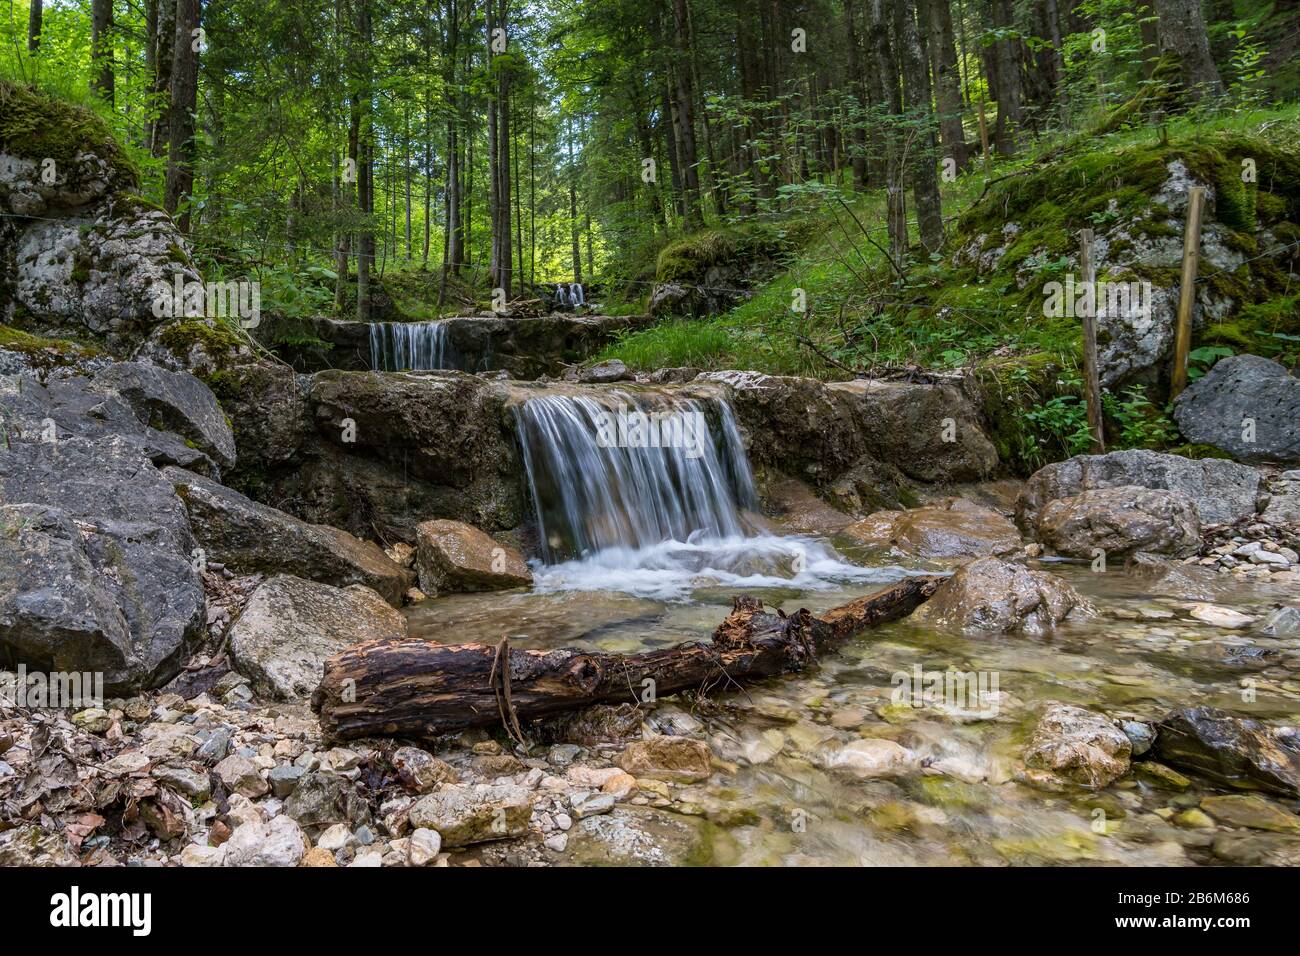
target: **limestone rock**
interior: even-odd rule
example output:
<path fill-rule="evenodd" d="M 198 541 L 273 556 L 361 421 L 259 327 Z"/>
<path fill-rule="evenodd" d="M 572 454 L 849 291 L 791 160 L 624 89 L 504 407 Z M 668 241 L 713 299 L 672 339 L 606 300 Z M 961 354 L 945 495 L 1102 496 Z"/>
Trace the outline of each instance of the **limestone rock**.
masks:
<path fill-rule="evenodd" d="M 1046 709 L 1038 721 L 1024 754 L 1024 760 L 1028 767 L 1047 771 L 1069 782 L 1093 789 L 1103 788 L 1128 771 L 1131 754 L 1131 743 L 1127 735 L 1111 720 L 1103 715 L 1078 707 L 1053 702 Z"/>
<path fill-rule="evenodd" d="M 933 597 L 914 612 L 912 619 L 935 625 L 974 631 L 1021 631 L 1031 634 L 1042 634 L 1063 621 L 1072 613 L 1086 613 L 1089 609 L 1080 595 L 1064 580 L 1048 572 L 1032 570 L 994 558 L 982 558 L 961 567 L 937 589 Z"/>
<path fill-rule="evenodd" d="M 1024 532 L 1030 533 L 1037 523 L 1039 513 L 1050 501 L 1070 497 L 1092 489 L 1132 486 L 1179 492 L 1191 500 L 1202 524 L 1232 523 L 1255 514 L 1260 481 L 1258 471 L 1247 466 L 1219 459 L 1196 460 L 1144 450 L 1129 450 L 1100 455 L 1082 455 L 1046 466 L 1030 477 L 1017 503 L 1016 521 Z"/>
<path fill-rule="evenodd" d="M 1169 713 L 1159 724 L 1154 752 L 1164 762 L 1202 775 L 1216 782 L 1234 789 L 1259 790 L 1291 798 L 1300 797 L 1300 739 L 1293 733 L 1284 733 L 1249 718 L 1239 718 L 1212 707 L 1184 707 Z"/>
<path fill-rule="evenodd" d="M 208 561 L 219 562 L 241 573 L 287 574 L 338 587 L 357 584 L 373 589 L 392 605 L 399 607 L 414 575 L 389 559 L 378 546 L 333 527 L 309 524 L 276 509 L 257 502 L 215 482 L 179 468 L 170 467 L 163 470 L 186 506 L 192 529 Z"/>
<path fill-rule="evenodd" d="M 642 777 L 680 782 L 695 782 L 707 779 L 711 771 L 711 753 L 706 743 L 695 739 L 672 736 L 656 736 L 631 742 L 618 757 L 618 766 L 635 777 Z"/>
<path fill-rule="evenodd" d="M 437 831 L 444 847 L 459 847 L 476 843 L 519 836 L 527 832 L 533 801 L 532 795 L 524 788 L 512 786 L 476 785 L 446 785 L 419 800 L 410 808 L 410 822 L 414 829 L 426 828 Z"/>
<path fill-rule="evenodd" d="M 963 499 L 949 498 L 910 510 L 877 512 L 844 529 L 844 534 L 867 547 L 924 559 L 946 559 L 1003 555 L 1016 551 L 1021 547 L 1020 534 L 1009 520 L 996 512 Z"/>
<path fill-rule="evenodd" d="M 482 531 L 461 522 L 446 520 L 431 520 L 416 526 L 417 564 L 420 587 L 426 593 L 492 590 L 531 585 L 533 577 L 518 552 L 500 545 Z"/>
<path fill-rule="evenodd" d="M 1058 554 L 1079 558 L 1092 558 L 1097 548 L 1109 555 L 1120 556 L 1141 551 L 1183 556 L 1194 552 L 1200 547 L 1200 524 L 1195 507 L 1189 498 L 1178 492 L 1147 489 L 1136 485 L 1087 490 L 1072 496 L 1048 501 L 1038 514 L 1034 531 L 1036 539 Z"/>
<path fill-rule="evenodd" d="M 372 589 L 359 585 L 337 588 L 286 575 L 278 575 L 261 583 L 227 633 L 231 652 L 237 668 L 250 679 L 260 692 L 279 699 L 308 699 L 320 681 L 324 660 L 350 646 L 370 640 L 396 640 L 406 636 L 405 619 Z"/>

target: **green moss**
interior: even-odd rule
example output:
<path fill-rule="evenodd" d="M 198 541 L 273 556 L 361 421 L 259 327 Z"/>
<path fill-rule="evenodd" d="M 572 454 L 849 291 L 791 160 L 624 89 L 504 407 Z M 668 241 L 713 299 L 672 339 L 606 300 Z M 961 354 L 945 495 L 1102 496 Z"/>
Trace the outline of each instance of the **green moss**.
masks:
<path fill-rule="evenodd" d="M 22 353 L 38 367 L 47 368 L 71 365 L 80 360 L 93 357 L 99 353 L 95 347 L 63 339 L 54 339 L 41 337 L 4 325 L 0 325 L 0 349 Z"/>
<path fill-rule="evenodd" d="M 91 151 L 110 165 L 118 175 L 122 186 L 132 187 L 139 181 L 138 173 L 114 138 L 106 123 L 89 110 L 73 105 L 48 94 L 0 80 L 0 148 L 13 155 L 37 161 L 50 158 L 61 168 L 71 168 L 78 153 Z"/>
<path fill-rule="evenodd" d="M 671 242 L 659 252 L 656 262 L 656 280 L 663 282 L 701 279 L 710 267 L 726 263 L 741 263 L 745 260 L 756 258 L 776 258 L 788 247 L 787 239 L 774 227 L 768 224 L 754 223 L 735 227 L 714 227 L 701 230 Z"/>
<path fill-rule="evenodd" d="M 166 326 L 159 335 L 161 342 L 178 358 L 187 357 L 194 345 L 201 345 L 206 352 L 219 361 L 237 350 L 244 344 L 239 335 L 227 324 L 219 320 L 205 321 L 201 319 L 184 319 Z"/>

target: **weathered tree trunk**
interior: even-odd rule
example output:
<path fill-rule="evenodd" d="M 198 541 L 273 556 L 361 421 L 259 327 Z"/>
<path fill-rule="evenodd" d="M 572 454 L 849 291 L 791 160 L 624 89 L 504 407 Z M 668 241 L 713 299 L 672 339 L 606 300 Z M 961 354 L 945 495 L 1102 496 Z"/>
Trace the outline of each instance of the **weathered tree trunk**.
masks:
<path fill-rule="evenodd" d="M 1224 91 L 1223 83 L 1210 52 L 1206 28 L 1201 9 L 1200 0 L 1155 0 L 1155 8 L 1158 19 L 1159 48 L 1162 54 L 1169 54 L 1176 58 L 1185 91 L 1191 100 L 1198 101 L 1204 97 L 1221 95 Z"/>
<path fill-rule="evenodd" d="M 111 105 L 115 102 L 115 80 L 113 56 L 113 0 L 92 0 L 92 24 L 91 47 L 92 73 L 91 88 Z"/>
<path fill-rule="evenodd" d="M 173 216 L 184 202 L 185 206 L 177 222 L 182 232 L 189 232 L 190 212 L 188 202 L 193 190 L 195 153 L 194 118 L 197 102 L 198 62 L 198 41 L 194 34 L 200 24 L 200 0 L 177 0 L 171 78 L 171 101 L 169 113 L 168 159 L 165 177 L 164 207 Z"/>
<path fill-rule="evenodd" d="M 688 47 L 690 28 L 687 0 L 673 0 L 673 10 L 677 56 L 671 69 L 675 80 L 676 102 L 675 118 L 677 126 L 676 132 L 684 191 L 684 209 L 687 229 L 701 225 L 700 210 L 700 186 L 694 124 L 694 97 L 690 57 L 691 53 Z"/>
<path fill-rule="evenodd" d="M 175 20 L 177 6 L 175 0 L 158 0 L 154 27 L 151 32 L 154 52 L 151 74 L 151 101 L 149 105 L 150 127 L 148 134 L 148 143 L 152 156 L 159 158 L 164 155 L 170 124 L 170 99 L 171 79 L 175 42 Z"/>
<path fill-rule="evenodd" d="M 929 16 L 923 25 L 928 31 L 935 83 L 935 96 L 939 117 L 940 137 L 946 156 L 954 160 L 958 169 L 964 169 L 969 161 L 962 121 L 963 105 L 950 5 L 948 0 L 930 0 L 922 9 Z"/>
<path fill-rule="evenodd" d="M 1066 71 L 1063 50 L 1063 42 L 1060 12 L 1057 0 L 1045 0 L 1043 15 L 1046 23 L 1047 37 L 1051 44 L 1051 58 L 1053 77 L 1053 89 L 1062 126 L 1068 124 L 1068 97 L 1066 89 Z"/>
<path fill-rule="evenodd" d="M 358 132 L 358 166 L 357 170 L 359 215 L 362 221 L 357 244 L 357 321 L 369 323 L 371 315 L 371 279 L 375 258 L 374 203 L 374 128 L 372 94 L 372 70 L 370 56 L 371 32 L 371 18 L 369 0 L 360 0 L 358 5 L 357 28 L 359 53 L 359 94 L 357 98 Z"/>
<path fill-rule="evenodd" d="M 804 609 L 788 617 L 763 610 L 760 600 L 737 597 L 734 609 L 715 631 L 710 644 L 692 642 L 665 649 L 630 655 L 574 650 L 510 650 L 506 641 L 496 647 L 480 644 L 441 645 L 419 640 L 365 643 L 349 649 L 325 662 L 324 676 L 311 701 L 327 736 L 342 739 L 379 735 L 430 736 L 506 721 L 508 726 L 600 703 L 636 702 L 688 690 L 724 689 L 807 668 L 819 654 L 861 630 L 907 615 L 932 595 L 942 579 L 914 576 L 816 617 Z"/>
<path fill-rule="evenodd" d="M 894 0 L 894 23 L 902 71 L 906 116 L 909 123 L 908 172 L 914 196 L 921 242 L 928 252 L 934 253 L 943 246 L 944 234 L 934 146 L 934 128 L 928 70 L 912 5 L 904 0 Z"/>
<path fill-rule="evenodd" d="M 856 100 L 860 110 L 867 102 L 865 93 L 854 0 L 845 0 L 844 13 L 848 54 L 849 89 Z M 866 138 L 863 118 L 859 116 L 853 120 L 850 138 L 852 152 L 851 162 L 854 184 L 859 189 L 864 189 L 868 186 L 867 175 Z"/>

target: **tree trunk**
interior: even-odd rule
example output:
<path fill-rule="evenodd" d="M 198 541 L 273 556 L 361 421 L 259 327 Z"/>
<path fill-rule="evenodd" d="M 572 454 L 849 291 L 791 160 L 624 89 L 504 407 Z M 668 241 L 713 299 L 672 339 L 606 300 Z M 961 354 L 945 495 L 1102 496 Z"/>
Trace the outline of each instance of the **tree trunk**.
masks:
<path fill-rule="evenodd" d="M 1158 19 L 1159 48 L 1161 53 L 1170 55 L 1177 61 L 1184 90 L 1194 103 L 1207 96 L 1219 96 L 1225 92 L 1222 80 L 1210 52 L 1208 38 L 1199 0 L 1155 0 L 1155 9 Z"/>
<path fill-rule="evenodd" d="M 27 47 L 29 52 L 34 53 L 39 50 L 40 38 L 42 32 L 43 0 L 30 0 Z"/>
<path fill-rule="evenodd" d="M 855 0 L 845 0 L 844 13 L 848 54 L 849 89 L 860 111 L 865 108 L 866 100 L 856 18 Z M 859 189 L 864 189 L 868 186 L 867 172 L 865 119 L 859 115 L 852 121 L 850 140 L 852 152 L 851 161 L 854 185 Z"/>
<path fill-rule="evenodd" d="M 1021 100 L 1020 67 L 1018 51 L 1019 39 L 1007 37 L 994 43 L 994 54 L 997 66 L 996 74 L 998 113 L 994 136 L 996 150 L 1001 154 L 1011 155 L 1018 151 L 1020 130 L 1023 122 Z M 1008 32 L 1014 28 L 1011 0 L 991 0 L 994 26 Z"/>
<path fill-rule="evenodd" d="M 568 170 L 570 211 L 570 228 L 572 271 L 573 281 L 580 283 L 583 282 L 579 227 L 578 222 L 576 187 L 577 171 L 574 156 L 574 149 L 572 125 L 571 119 L 566 121 L 569 137 L 569 166 Z"/>
<path fill-rule="evenodd" d="M 167 211 L 174 215 L 181 208 L 178 225 L 182 232 L 189 232 L 191 216 L 189 202 L 193 190 L 195 153 L 194 118 L 197 105 L 198 58 L 198 41 L 194 34 L 200 23 L 200 0 L 177 0 L 171 81 L 171 106 L 169 112 L 168 160 L 166 169 L 164 204 Z"/>
<path fill-rule="evenodd" d="M 887 197 L 887 225 L 895 265 L 901 266 L 906 260 L 909 245 L 902 163 L 903 159 L 902 98 L 899 86 L 899 71 L 890 39 L 890 25 L 884 0 L 868 0 L 870 17 L 869 36 L 873 44 L 876 70 L 881 82 L 882 94 L 881 106 L 888 117 L 885 133 L 885 170 Z"/>
<path fill-rule="evenodd" d="M 358 203 L 361 220 L 358 238 L 357 269 L 357 321 L 369 323 L 372 314 L 371 281 L 375 258 L 374 207 L 374 129 L 373 124 L 371 46 L 372 38 L 370 0 L 359 0 L 357 17 L 359 88 L 357 99 L 358 127 Z"/>
<path fill-rule="evenodd" d="M 91 49 L 92 71 L 91 88 L 99 94 L 111 107 L 114 103 L 115 90 L 113 25 L 113 0 L 92 0 L 92 28 Z"/>
<path fill-rule="evenodd" d="M 927 15 L 926 27 L 929 35 L 930 51 L 934 66 L 935 96 L 939 117 L 939 132 L 945 155 L 954 160 L 958 169 L 964 169 L 970 160 L 966 145 L 962 119 L 963 105 L 950 5 L 949 0 L 929 0 L 922 8 Z"/>
<path fill-rule="evenodd" d="M 148 142 L 151 154 L 158 159 L 164 155 L 170 127 L 170 105 L 172 66 L 174 57 L 177 7 L 175 0 L 157 0 L 156 26 L 152 32 L 155 57 L 151 74 L 151 95 L 148 107 L 150 127 Z"/>
<path fill-rule="evenodd" d="M 694 96 L 690 61 L 691 53 L 687 46 L 690 28 L 687 0 L 673 0 L 674 33 L 677 53 L 671 72 L 675 79 L 676 101 L 676 132 L 684 191 L 685 226 L 689 229 L 701 226 L 698 157 L 694 126 Z"/>
<path fill-rule="evenodd" d="M 1057 0 L 1045 0 L 1044 13 L 1048 35 L 1048 39 L 1051 44 L 1051 58 L 1053 73 L 1053 88 L 1062 127 L 1068 125 L 1068 98 L 1066 88 L 1066 72 L 1063 51 L 1063 42 L 1060 12 Z"/>
<path fill-rule="evenodd" d="M 353 647 L 328 660 L 311 702 L 327 738 L 346 739 L 378 735 L 426 737 L 504 722 L 517 732 L 520 723 L 600 703 L 639 702 L 648 691 L 658 698 L 686 690 L 726 689 L 786 673 L 800 672 L 816 662 L 817 657 L 858 632 L 911 613 L 934 593 L 942 579 L 935 577 L 912 577 L 816 617 L 803 609 L 790 616 L 769 612 L 754 598 L 740 596 L 707 645 L 697 642 L 631 655 L 575 650 L 511 650 L 506 640 L 496 647 L 480 644 L 441 645 L 422 640 L 374 642 Z"/>
<path fill-rule="evenodd" d="M 934 119 L 931 109 L 930 84 L 925 55 L 920 43 L 918 27 L 911 4 L 905 0 L 894 0 L 894 23 L 903 77 L 904 104 L 911 142 L 908 147 L 907 166 L 914 197 L 921 240 L 927 251 L 933 253 L 941 248 L 944 238 L 940 195 L 934 149 Z"/>

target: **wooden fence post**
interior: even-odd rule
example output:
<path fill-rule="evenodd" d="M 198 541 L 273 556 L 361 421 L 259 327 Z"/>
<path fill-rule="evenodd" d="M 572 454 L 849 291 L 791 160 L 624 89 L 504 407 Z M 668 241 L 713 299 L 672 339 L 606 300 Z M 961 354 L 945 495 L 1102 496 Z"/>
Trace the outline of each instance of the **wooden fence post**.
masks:
<path fill-rule="evenodd" d="M 1091 307 L 1083 309 L 1082 322 L 1084 386 L 1088 422 L 1093 438 L 1093 451 L 1097 454 L 1105 454 L 1102 398 L 1099 377 L 1096 331 L 1096 316 L 1099 306 L 1095 264 L 1092 257 L 1093 231 L 1085 228 L 1080 235 L 1080 269 L 1082 280 L 1090 291 Z"/>
<path fill-rule="evenodd" d="M 1180 285 L 1180 292 L 1175 331 L 1173 367 L 1171 373 L 1170 399 L 1177 397 L 1187 386 L 1187 366 L 1190 347 L 1192 312 L 1195 299 L 1195 285 L 1199 263 L 1200 235 L 1205 192 L 1205 186 L 1192 186 L 1189 191 Z"/>

